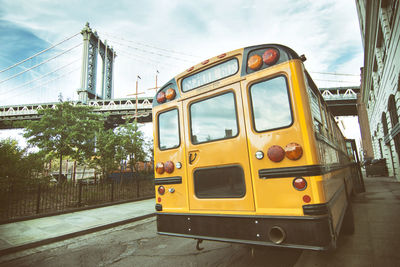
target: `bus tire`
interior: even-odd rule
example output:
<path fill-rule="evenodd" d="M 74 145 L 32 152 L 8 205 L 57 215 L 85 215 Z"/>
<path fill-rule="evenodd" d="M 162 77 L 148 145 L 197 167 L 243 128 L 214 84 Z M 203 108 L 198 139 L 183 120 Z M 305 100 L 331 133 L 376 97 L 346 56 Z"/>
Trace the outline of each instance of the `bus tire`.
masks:
<path fill-rule="evenodd" d="M 351 235 L 354 233 L 355 229 L 354 218 L 353 213 L 352 206 L 350 202 L 348 202 L 348 206 L 345 213 L 343 220 L 341 232 L 342 233 L 345 235 Z"/>

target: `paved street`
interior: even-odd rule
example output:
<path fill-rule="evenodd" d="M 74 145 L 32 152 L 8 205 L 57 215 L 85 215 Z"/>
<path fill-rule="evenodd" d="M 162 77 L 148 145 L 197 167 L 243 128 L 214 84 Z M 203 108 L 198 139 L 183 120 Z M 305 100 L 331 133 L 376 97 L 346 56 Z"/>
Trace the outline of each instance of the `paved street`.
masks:
<path fill-rule="evenodd" d="M 14 253 L 0 257 L 0 266 L 294 266 L 298 267 L 313 266 L 400 266 L 400 255 L 396 252 L 400 246 L 400 230 L 398 226 L 400 215 L 400 184 L 389 178 L 366 178 L 366 184 L 367 192 L 355 196 L 353 203 L 356 226 L 356 233 L 352 236 L 345 236 L 340 239 L 338 249 L 332 252 L 321 252 L 257 247 L 252 251 L 251 247 L 244 245 L 205 241 L 201 244 L 204 250 L 196 251 L 196 240 L 161 236 L 156 235 L 156 226 L 154 217 L 81 236 L 39 247 Z"/>

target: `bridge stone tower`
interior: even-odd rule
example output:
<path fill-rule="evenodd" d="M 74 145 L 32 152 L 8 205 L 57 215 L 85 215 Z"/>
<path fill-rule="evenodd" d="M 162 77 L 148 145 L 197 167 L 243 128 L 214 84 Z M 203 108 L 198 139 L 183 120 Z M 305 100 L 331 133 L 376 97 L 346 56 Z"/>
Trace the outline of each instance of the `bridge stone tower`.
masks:
<path fill-rule="evenodd" d="M 109 47 L 106 42 L 102 42 L 95 31 L 94 33 L 87 22 L 86 26 L 82 29 L 81 33 L 83 37 L 83 51 L 82 62 L 81 83 L 81 87 L 77 90 L 80 102 L 86 104 L 89 99 L 111 99 L 113 96 L 113 65 L 116 55 L 112 47 Z M 100 94 L 97 94 L 96 88 L 97 78 L 97 58 L 99 54 L 102 61 L 102 70 L 100 82 Z"/>

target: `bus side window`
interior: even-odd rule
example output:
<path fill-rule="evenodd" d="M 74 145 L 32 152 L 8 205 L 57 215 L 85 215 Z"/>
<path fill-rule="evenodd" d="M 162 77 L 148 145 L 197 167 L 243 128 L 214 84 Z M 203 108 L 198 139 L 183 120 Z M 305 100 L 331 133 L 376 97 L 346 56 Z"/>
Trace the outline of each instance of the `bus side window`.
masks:
<path fill-rule="evenodd" d="M 315 129 L 318 133 L 322 133 L 322 124 L 321 111 L 319 103 L 319 98 L 307 84 L 307 87 L 310 100 L 311 111 L 313 119 L 313 122 Z"/>
<path fill-rule="evenodd" d="M 324 123 L 324 135 L 329 138 L 330 132 L 331 131 L 330 128 L 330 123 L 328 121 L 327 109 L 326 105 L 321 103 L 322 104 L 321 107 L 321 111 Z"/>

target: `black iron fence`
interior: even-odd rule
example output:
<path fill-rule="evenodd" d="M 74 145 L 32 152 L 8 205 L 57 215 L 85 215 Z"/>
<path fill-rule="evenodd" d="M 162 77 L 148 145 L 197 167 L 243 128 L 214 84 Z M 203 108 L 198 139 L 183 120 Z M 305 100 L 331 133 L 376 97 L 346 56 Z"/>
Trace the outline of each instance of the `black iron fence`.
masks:
<path fill-rule="evenodd" d="M 154 178 L 147 178 L 125 181 L 113 181 L 89 183 L 83 182 L 75 183 L 65 183 L 49 185 L 38 185 L 30 188 L 9 190 L 0 188 L 0 223 L 14 220 L 21 218 L 55 213 L 110 203 L 115 203 L 150 197 L 154 196 Z"/>

